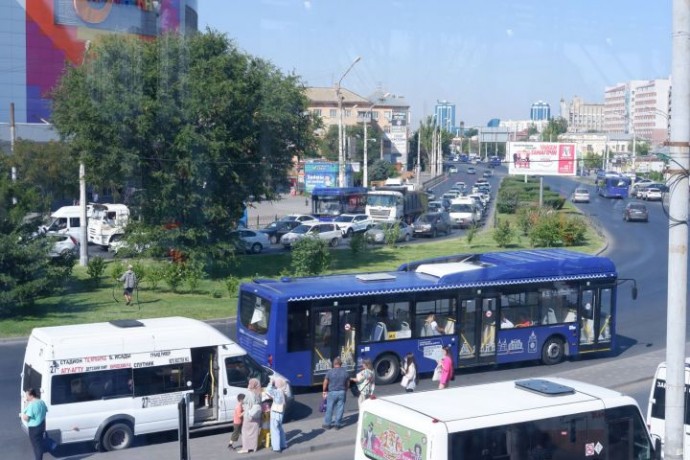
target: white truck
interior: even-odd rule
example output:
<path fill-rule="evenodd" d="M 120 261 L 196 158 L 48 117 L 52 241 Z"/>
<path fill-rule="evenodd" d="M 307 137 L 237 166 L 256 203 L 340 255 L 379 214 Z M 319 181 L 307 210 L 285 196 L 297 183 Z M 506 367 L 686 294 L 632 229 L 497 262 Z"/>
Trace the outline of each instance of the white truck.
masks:
<path fill-rule="evenodd" d="M 113 241 L 113 237 L 117 235 L 123 235 L 130 216 L 130 212 L 127 206 L 123 204 L 93 204 L 91 215 L 88 221 L 88 242 L 99 246 L 104 249 L 108 249 L 109 245 Z"/>
<path fill-rule="evenodd" d="M 79 242 L 81 239 L 80 227 L 81 223 L 81 207 L 77 205 L 72 206 L 63 206 L 51 214 L 51 222 L 47 227 L 43 227 L 39 230 L 45 233 L 54 233 L 67 234 L 73 237 Z M 92 206 L 87 204 L 87 220 L 90 216 L 92 211 Z"/>
<path fill-rule="evenodd" d="M 99 323 L 35 328 L 28 339 L 21 377 L 20 408 L 25 404 L 23 393 L 30 388 L 37 390 L 49 409 L 46 426 L 49 436 L 59 444 L 93 441 L 96 447 L 107 451 L 124 449 L 130 446 L 135 435 L 178 429 L 178 403 L 184 399 L 188 401 L 189 426 L 191 430 L 219 426 L 231 426 L 238 394 L 246 393 L 249 379 L 256 377 L 264 388 L 276 373 L 253 360 L 239 345 L 208 324 L 197 320 L 180 317 L 134 320 L 119 320 Z M 293 399 L 289 383 L 286 392 L 288 405 Z"/>
<path fill-rule="evenodd" d="M 426 193 L 419 191 L 411 191 L 405 186 L 399 186 L 385 185 L 368 192 L 365 213 L 370 216 L 375 221 L 403 221 L 409 224 L 413 222 L 420 215 L 426 212 L 428 199 Z"/>

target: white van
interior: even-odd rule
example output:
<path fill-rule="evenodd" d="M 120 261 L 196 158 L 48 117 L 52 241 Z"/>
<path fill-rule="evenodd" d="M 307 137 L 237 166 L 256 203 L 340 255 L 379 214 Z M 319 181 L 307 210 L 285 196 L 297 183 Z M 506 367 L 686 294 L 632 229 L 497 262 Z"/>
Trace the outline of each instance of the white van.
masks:
<path fill-rule="evenodd" d="M 274 371 L 258 364 L 237 344 L 208 324 L 190 318 L 170 317 L 138 320 L 119 320 L 101 323 L 35 328 L 28 341 L 23 365 L 21 395 L 29 388 L 38 389 L 49 410 L 46 427 L 50 436 L 60 444 L 93 441 L 97 449 L 120 450 L 130 446 L 135 435 L 178 429 L 178 402 L 188 394 L 191 401 L 189 409 L 189 429 L 232 424 L 237 395 L 246 392 L 249 379 L 255 377 L 266 387 Z M 288 384 L 288 405 L 293 398 Z"/>
<path fill-rule="evenodd" d="M 633 398 L 612 390 L 577 381 L 549 377 L 428 391 L 401 394 L 365 400 L 361 406 L 356 434 L 355 459 L 464 460 L 489 459 L 612 459 L 621 460 L 659 459 L 660 442 L 652 440 L 638 406 Z"/>
<path fill-rule="evenodd" d="M 665 414 L 667 366 L 665 362 L 661 362 L 657 367 L 650 391 L 647 413 L 647 424 L 652 435 L 660 438 L 663 446 L 665 435 Z M 685 385 L 685 400 L 684 427 L 684 439 L 683 444 L 684 458 L 690 458 L 690 416 L 688 409 L 690 386 L 690 358 L 686 358 L 684 375 Z"/>
<path fill-rule="evenodd" d="M 124 234 L 125 228 L 129 220 L 130 214 L 129 208 L 123 204 L 93 204 L 92 211 L 88 221 L 88 242 L 100 246 L 104 249 L 108 249 L 111 242 L 116 235 L 120 236 Z"/>
<path fill-rule="evenodd" d="M 81 206 L 63 206 L 51 214 L 51 223 L 48 227 L 43 229 L 45 233 L 50 232 L 68 234 L 79 241 L 81 238 L 80 228 L 81 220 Z M 91 205 L 87 205 L 87 219 L 91 211 Z"/>

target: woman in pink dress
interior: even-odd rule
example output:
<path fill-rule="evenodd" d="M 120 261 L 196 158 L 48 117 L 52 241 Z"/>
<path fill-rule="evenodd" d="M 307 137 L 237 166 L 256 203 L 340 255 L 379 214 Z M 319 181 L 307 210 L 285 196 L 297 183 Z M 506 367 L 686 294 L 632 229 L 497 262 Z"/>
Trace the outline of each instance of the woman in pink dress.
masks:
<path fill-rule="evenodd" d="M 439 384 L 439 389 L 447 388 L 450 381 L 453 377 L 454 371 L 454 365 L 451 356 L 451 347 L 446 345 L 443 349 L 445 353 L 439 363 L 441 367 L 441 374 Z"/>

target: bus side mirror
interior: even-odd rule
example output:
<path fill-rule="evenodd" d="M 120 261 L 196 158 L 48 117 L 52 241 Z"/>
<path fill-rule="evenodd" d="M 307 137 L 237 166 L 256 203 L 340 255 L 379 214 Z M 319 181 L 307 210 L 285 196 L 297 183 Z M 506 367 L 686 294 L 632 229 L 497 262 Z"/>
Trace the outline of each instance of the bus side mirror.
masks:
<path fill-rule="evenodd" d="M 633 286 L 631 293 L 632 294 L 632 298 L 633 300 L 637 300 L 638 293 L 637 286 Z"/>

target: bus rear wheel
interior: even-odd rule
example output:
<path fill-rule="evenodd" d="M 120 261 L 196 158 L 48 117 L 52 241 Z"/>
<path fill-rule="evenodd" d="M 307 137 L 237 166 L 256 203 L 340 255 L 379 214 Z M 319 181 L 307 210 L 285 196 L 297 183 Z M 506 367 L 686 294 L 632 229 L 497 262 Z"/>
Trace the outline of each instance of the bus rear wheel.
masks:
<path fill-rule="evenodd" d="M 121 423 L 115 423 L 108 428 L 103 435 L 101 441 L 101 445 L 105 451 L 123 450 L 131 446 L 133 439 L 133 433 L 132 429 L 128 424 L 119 422 Z"/>
<path fill-rule="evenodd" d="M 550 337 L 545 343 L 542 349 L 542 362 L 546 365 L 554 365 L 559 363 L 564 359 L 565 353 L 564 342 L 560 338 Z"/>
<path fill-rule="evenodd" d="M 374 370 L 376 382 L 378 384 L 384 385 L 391 384 L 396 380 L 400 372 L 400 365 L 399 360 L 394 354 L 385 354 L 376 359 L 374 366 Z"/>

